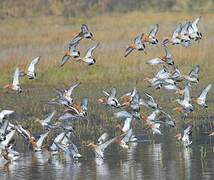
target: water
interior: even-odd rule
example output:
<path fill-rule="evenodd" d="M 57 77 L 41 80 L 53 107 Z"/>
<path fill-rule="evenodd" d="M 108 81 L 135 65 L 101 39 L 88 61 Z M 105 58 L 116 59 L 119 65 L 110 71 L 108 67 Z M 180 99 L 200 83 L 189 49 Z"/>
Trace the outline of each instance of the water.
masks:
<path fill-rule="evenodd" d="M 176 143 L 172 138 L 163 137 L 162 139 L 155 142 L 147 142 L 135 144 L 130 144 L 130 148 L 128 150 L 122 149 L 116 145 L 112 145 L 107 151 L 105 161 L 101 160 L 95 159 L 90 151 L 87 151 L 83 158 L 76 162 L 66 159 L 61 155 L 50 156 L 47 152 L 27 153 L 21 154 L 21 158 L 19 160 L 0 167 L 0 179 L 3 180 L 7 179 L 26 180 L 38 180 L 43 179 L 47 180 L 62 179 L 72 179 L 95 180 L 106 179 L 104 180 L 113 179 L 126 179 L 124 180 L 139 179 L 151 180 L 158 179 L 173 179 L 184 180 L 188 179 L 199 180 L 203 179 L 204 180 L 214 179 L 214 155 L 213 146 L 210 144 L 194 144 L 189 148 L 185 148 Z"/>

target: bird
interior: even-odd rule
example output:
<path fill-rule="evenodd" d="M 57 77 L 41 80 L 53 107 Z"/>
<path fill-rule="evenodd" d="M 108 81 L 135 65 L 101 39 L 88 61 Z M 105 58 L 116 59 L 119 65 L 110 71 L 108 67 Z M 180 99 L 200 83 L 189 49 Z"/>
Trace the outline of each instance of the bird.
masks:
<path fill-rule="evenodd" d="M 124 121 L 125 119 L 124 124 L 122 128 L 119 124 L 118 126 L 121 130 L 122 132 L 126 132 L 131 128 L 131 124 L 133 117 L 131 114 L 126 111 L 121 111 L 116 113 L 115 112 L 115 116 L 118 118 L 124 119 Z"/>
<path fill-rule="evenodd" d="M 144 35 L 143 33 L 139 36 L 135 37 L 134 42 L 133 44 L 129 45 L 127 49 L 125 51 L 124 57 L 127 57 L 133 50 L 144 51 L 145 54 L 145 45 L 143 41 L 142 40 L 142 39 Z"/>
<path fill-rule="evenodd" d="M 66 51 L 64 56 L 62 58 L 61 62 L 60 67 L 64 66 L 64 65 L 70 58 L 74 58 L 75 59 L 80 57 L 80 51 L 77 50 L 77 46 L 78 46 L 80 41 L 76 41 L 78 42 L 71 44 L 70 42 L 69 46 L 68 51 Z"/>
<path fill-rule="evenodd" d="M 155 65 L 167 63 L 169 65 L 174 65 L 174 62 L 173 57 L 167 46 L 164 46 L 165 54 L 165 56 L 152 59 L 148 61 L 147 60 L 147 64 L 151 65 Z"/>
<path fill-rule="evenodd" d="M 192 143 L 192 141 L 190 141 L 190 137 L 189 136 L 191 135 L 192 131 L 192 127 L 193 126 L 189 125 L 185 128 L 183 128 L 182 132 L 177 134 L 175 135 L 177 136 L 175 136 L 177 140 L 182 142 L 185 147 L 187 147 L 191 145 Z"/>
<path fill-rule="evenodd" d="M 118 139 L 117 135 L 116 137 L 110 139 L 101 144 L 95 144 L 92 142 L 91 142 L 86 146 L 88 147 L 92 149 L 93 149 L 94 153 L 95 153 L 95 157 L 97 158 L 104 159 L 104 152 L 106 148 Z"/>
<path fill-rule="evenodd" d="M 160 130 L 160 126 L 161 124 L 156 122 L 148 121 L 146 122 L 147 128 L 152 130 L 153 135 L 157 134 L 158 135 L 162 135 L 162 134 Z"/>
<path fill-rule="evenodd" d="M 137 92 L 137 89 L 136 88 L 132 88 L 134 89 L 130 92 L 126 93 L 119 98 L 120 101 L 122 105 L 126 105 L 129 106 L 131 103 L 133 99 Z"/>
<path fill-rule="evenodd" d="M 68 112 L 72 114 L 72 115 L 76 115 L 80 117 L 84 117 L 87 116 L 88 104 L 88 98 L 83 98 L 81 102 L 80 101 L 76 101 L 71 105 L 73 106 L 68 106 L 68 109 L 65 110 L 65 112 Z"/>
<path fill-rule="evenodd" d="M 188 27 L 189 35 L 190 39 L 194 39 L 196 41 L 200 40 L 201 38 L 202 40 L 202 34 L 203 33 L 199 32 L 198 28 L 198 24 L 201 18 L 202 17 L 199 17 L 194 20 L 195 21 L 190 22 L 189 29 Z"/>
<path fill-rule="evenodd" d="M 117 92 L 115 87 L 114 86 L 111 90 L 111 92 L 109 93 L 105 91 L 102 92 L 108 97 L 100 98 L 99 97 L 98 102 L 102 104 L 110 106 L 110 107 L 117 108 L 121 107 L 121 105 L 116 97 Z"/>
<path fill-rule="evenodd" d="M 22 77 L 26 75 L 30 78 L 28 79 L 35 79 L 37 74 L 36 71 L 36 66 L 39 62 L 41 58 L 41 56 L 37 56 L 39 57 L 34 58 L 31 62 L 29 66 L 28 65 L 27 73 L 21 71 L 19 72 L 19 76 Z"/>
<path fill-rule="evenodd" d="M 29 130 L 25 129 L 24 128 L 20 126 L 19 129 L 21 132 L 21 133 L 30 143 L 31 144 L 34 151 L 42 151 L 44 147 L 43 144 L 44 140 L 46 139 L 50 132 L 50 130 L 46 132 L 43 135 L 42 133 L 38 139 L 37 139 L 33 136 L 32 135 Z"/>
<path fill-rule="evenodd" d="M 88 26 L 86 24 L 82 24 L 81 26 L 81 30 L 79 34 L 73 38 L 70 42 L 70 46 L 71 45 L 75 44 L 84 38 L 94 40 L 93 37 L 93 35 L 91 31 L 90 33 Z"/>
<path fill-rule="evenodd" d="M 64 131 L 62 132 L 55 137 L 53 143 L 50 145 L 49 150 L 53 152 L 51 153 L 55 152 L 53 153 L 55 154 L 59 152 L 59 147 L 56 145 L 60 143 L 61 145 L 68 146 L 69 144 L 70 138 L 72 133 L 70 132 L 72 131 Z"/>
<path fill-rule="evenodd" d="M 63 150 L 67 156 L 68 155 L 70 158 L 71 156 L 74 160 L 78 160 L 77 159 L 82 157 L 82 156 L 79 152 L 77 147 L 74 143 L 70 142 L 68 143 L 70 144 L 66 145 L 56 142 L 58 143 L 54 142 L 58 148 Z"/>
<path fill-rule="evenodd" d="M 145 98 L 143 99 L 143 103 L 142 104 L 148 108 L 157 109 L 158 109 L 159 106 L 153 96 L 146 92 L 144 92 Z"/>
<path fill-rule="evenodd" d="M 96 44 L 88 49 L 85 56 L 84 57 L 80 57 L 76 60 L 81 61 L 82 61 L 90 66 L 95 64 L 96 63 L 96 59 L 94 58 L 92 54 L 93 54 L 94 50 L 99 46 L 99 43 Z"/>
<path fill-rule="evenodd" d="M 192 112 L 194 110 L 193 105 L 189 102 L 191 102 L 190 89 L 189 85 L 186 85 L 184 91 L 184 96 L 183 100 L 179 99 L 174 100 L 179 103 L 182 107 L 183 109 L 189 112 Z M 175 109 L 175 110 L 179 111 L 179 108 Z"/>
<path fill-rule="evenodd" d="M 197 65 L 190 71 L 189 75 L 183 75 L 183 78 L 188 81 L 192 83 L 198 83 L 199 81 L 199 77 L 200 67 L 201 66 Z"/>
<path fill-rule="evenodd" d="M 206 98 L 208 93 L 212 87 L 212 84 L 208 84 L 210 85 L 206 85 L 208 86 L 203 90 L 199 96 L 200 97 L 192 97 L 192 102 L 197 104 L 204 108 L 208 108 L 208 105 L 206 103 Z"/>
<path fill-rule="evenodd" d="M 58 96 L 57 98 L 53 99 L 47 103 L 51 104 L 57 104 L 62 105 L 67 107 L 68 106 L 72 105 L 73 103 L 73 96 L 72 94 L 74 90 L 75 89 L 82 83 L 78 82 L 80 83 L 76 83 L 69 88 L 67 89 L 56 89 L 56 92 Z"/>
<path fill-rule="evenodd" d="M 23 92 L 22 91 L 22 88 L 19 81 L 19 75 L 20 73 L 19 68 L 16 68 L 13 78 L 13 80 L 12 84 L 8 84 L 3 87 L 6 88 L 10 90 L 13 90 L 19 93 Z"/>
<path fill-rule="evenodd" d="M 56 113 L 55 109 L 46 119 L 42 120 L 37 120 L 37 122 L 38 122 L 44 127 L 48 127 L 49 124 L 52 119 Z"/>
<path fill-rule="evenodd" d="M 123 148 L 126 149 L 130 148 L 129 147 L 128 143 L 131 142 L 137 142 L 138 141 L 137 137 L 133 134 L 133 129 L 131 128 L 126 132 L 125 136 L 117 139 L 117 143 Z"/>

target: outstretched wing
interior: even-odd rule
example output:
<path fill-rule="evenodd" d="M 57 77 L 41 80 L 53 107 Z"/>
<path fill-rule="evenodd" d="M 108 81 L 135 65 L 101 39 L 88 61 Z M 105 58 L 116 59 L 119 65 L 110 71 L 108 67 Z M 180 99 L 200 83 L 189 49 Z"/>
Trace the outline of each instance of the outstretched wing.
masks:
<path fill-rule="evenodd" d="M 192 29 L 193 28 L 195 32 L 198 32 L 198 27 L 197 26 L 199 21 L 201 17 L 199 17 L 193 21 L 191 25 L 192 25 Z"/>
<path fill-rule="evenodd" d="M 80 40 L 84 39 L 83 38 L 82 34 L 81 36 L 82 33 L 79 34 L 70 41 L 69 46 L 69 50 L 73 47 L 75 47 L 79 44 Z"/>
<path fill-rule="evenodd" d="M 111 92 L 109 98 L 115 98 L 116 96 L 116 88 L 113 87 L 111 90 Z"/>
<path fill-rule="evenodd" d="M 85 111 L 87 111 L 88 107 L 88 98 L 83 98 L 82 102 L 81 103 L 81 108 Z"/>
<path fill-rule="evenodd" d="M 35 65 L 37 65 L 39 63 L 41 56 L 39 56 L 35 58 L 31 61 L 31 63 L 28 68 L 28 72 L 32 72 L 32 74 L 35 70 Z"/>
<path fill-rule="evenodd" d="M 86 24 L 82 24 L 81 28 L 81 32 L 84 34 L 89 32 L 88 26 Z"/>
<path fill-rule="evenodd" d="M 124 56 L 125 57 L 126 57 L 135 49 L 133 47 L 129 46 L 126 50 Z"/>
<path fill-rule="evenodd" d="M 173 58 L 172 54 L 167 46 L 164 46 L 165 54 L 166 58 L 169 59 L 173 59 Z"/>
<path fill-rule="evenodd" d="M 54 110 L 44 121 L 45 123 L 49 123 L 56 113 L 56 110 Z"/>
<path fill-rule="evenodd" d="M 199 97 L 198 99 L 203 100 L 205 100 L 208 93 L 212 87 L 212 84 L 209 84 L 202 92 Z"/>
<path fill-rule="evenodd" d="M 69 60 L 70 56 L 68 55 L 64 55 L 61 61 L 60 67 L 61 65 L 61 67 Z"/>
<path fill-rule="evenodd" d="M 88 49 L 88 50 L 85 57 L 87 58 L 91 58 L 92 56 L 93 51 L 99 46 L 99 43 L 97 43 L 97 44 Z"/>
<path fill-rule="evenodd" d="M 13 84 L 14 86 L 19 85 L 19 68 L 16 68 L 13 78 Z"/>
<path fill-rule="evenodd" d="M 115 141 L 116 141 L 118 137 L 115 137 L 111 139 L 100 145 L 100 149 L 103 151 L 111 144 Z"/>
<path fill-rule="evenodd" d="M 42 145 L 44 140 L 48 135 L 50 131 L 49 131 L 45 133 L 40 135 L 40 137 L 37 142 L 37 146 L 40 148 Z"/>
<path fill-rule="evenodd" d="M 173 39 L 178 37 L 180 33 L 182 28 L 181 29 L 181 24 L 179 23 L 173 33 L 172 37 Z"/>
<path fill-rule="evenodd" d="M 148 64 L 153 65 L 164 64 L 164 61 L 159 58 L 156 58 L 152 59 L 146 62 Z"/>
<path fill-rule="evenodd" d="M 159 30 L 159 24 L 156 24 L 153 29 L 152 28 L 149 34 L 149 37 L 155 37 L 157 33 Z"/>
<path fill-rule="evenodd" d="M 129 112 L 125 111 L 122 111 L 115 113 L 115 116 L 118 118 L 132 118 L 132 116 Z"/>
<path fill-rule="evenodd" d="M 188 102 L 190 102 L 191 97 L 190 96 L 190 89 L 189 85 L 186 85 L 184 91 L 184 100 Z"/>
<path fill-rule="evenodd" d="M 199 76 L 200 66 L 198 65 L 192 69 L 189 74 L 190 77 L 193 77 L 198 78 Z"/>
<path fill-rule="evenodd" d="M 70 97 L 72 94 L 73 90 L 81 84 L 82 83 L 76 83 L 75 85 L 71 86 L 68 90 L 66 94 Z"/>

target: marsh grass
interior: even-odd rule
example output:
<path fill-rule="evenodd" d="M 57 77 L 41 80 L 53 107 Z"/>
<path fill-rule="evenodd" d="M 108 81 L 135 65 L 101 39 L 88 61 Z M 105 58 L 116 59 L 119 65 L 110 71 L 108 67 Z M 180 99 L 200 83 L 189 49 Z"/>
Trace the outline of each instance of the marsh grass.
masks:
<path fill-rule="evenodd" d="M 95 140 L 101 133 L 117 125 L 120 121 L 113 117 L 113 111 L 98 104 L 97 99 L 102 96 L 102 89 L 110 90 L 111 87 L 116 87 L 119 95 L 126 93 L 136 86 L 140 92 L 146 91 L 154 95 L 160 105 L 175 117 L 179 127 L 184 123 L 190 123 L 194 125 L 195 129 L 199 131 L 204 125 L 209 132 L 211 126 L 208 127 L 209 117 L 213 115 L 214 102 L 213 95 L 213 89 L 208 96 L 209 105 L 209 109 L 205 110 L 201 110 L 197 107 L 191 118 L 183 122 L 179 114 L 171 111 L 177 105 L 171 102 L 176 97 L 171 93 L 169 93 L 162 89 L 157 91 L 148 87 L 148 84 L 143 80 L 146 75 L 153 76 L 161 67 L 151 67 L 145 64 L 148 59 L 161 56 L 164 52 L 161 48 L 153 47 L 147 47 L 147 55 L 139 52 L 134 52 L 124 60 L 123 56 L 124 50 L 129 43 L 131 43 L 134 37 L 143 32 L 148 32 L 151 27 L 156 23 L 160 24 L 160 31 L 158 35 L 160 41 L 165 37 L 171 35 L 171 32 L 179 22 L 185 22 L 186 19 L 192 20 L 201 15 L 200 30 L 203 34 L 203 40 L 199 43 L 195 42 L 188 48 L 177 46 L 169 47 L 173 53 L 175 61 L 182 73 L 187 74 L 198 63 L 201 68 L 199 84 L 192 86 L 192 95 L 198 95 L 205 86 L 209 83 L 213 83 L 214 75 L 214 66 L 213 62 L 214 56 L 212 45 L 213 45 L 213 31 L 214 33 L 213 21 L 214 15 L 211 13 L 203 14 L 171 13 L 150 13 L 135 12 L 126 14 L 116 14 L 97 16 L 89 19 L 77 18 L 48 17 L 0 20 L 0 69 L 1 71 L 0 80 L 1 87 L 11 81 L 16 66 L 25 71 L 32 58 L 41 55 L 42 57 L 37 69 L 38 78 L 34 82 L 22 77 L 21 82 L 25 91 L 20 95 L 13 92 L 8 92 L 2 88 L 0 90 L 4 95 L 0 97 L 1 105 L 1 109 L 12 109 L 16 111 L 17 118 L 24 125 L 29 127 L 31 131 L 41 132 L 41 129 L 35 121 L 36 117 L 41 119 L 56 107 L 46 104 L 49 100 L 55 97 L 54 89 L 59 88 L 68 87 L 77 81 L 82 83 L 80 87 L 74 91 L 74 95 L 76 99 L 80 99 L 84 97 L 89 97 L 89 111 L 88 120 L 81 120 L 73 123 L 77 131 L 77 138 L 82 140 L 85 143 L 91 140 Z M 71 61 L 66 64 L 63 68 L 59 68 L 59 63 L 67 47 L 69 40 L 77 34 L 82 23 L 88 24 L 90 29 L 94 34 L 96 41 L 101 42 L 100 46 L 95 52 L 95 56 L 97 60 L 96 65 L 89 67 L 84 64 Z M 87 40 L 81 41 L 79 49 L 84 54 L 87 48 L 91 46 L 94 42 Z M 134 122 L 134 126 L 137 132 L 142 132 L 142 123 Z M 151 113 L 143 107 L 143 111 L 147 114 Z M 60 109 L 57 107 L 59 113 L 60 115 Z M 201 119 L 197 119 L 200 115 Z"/>

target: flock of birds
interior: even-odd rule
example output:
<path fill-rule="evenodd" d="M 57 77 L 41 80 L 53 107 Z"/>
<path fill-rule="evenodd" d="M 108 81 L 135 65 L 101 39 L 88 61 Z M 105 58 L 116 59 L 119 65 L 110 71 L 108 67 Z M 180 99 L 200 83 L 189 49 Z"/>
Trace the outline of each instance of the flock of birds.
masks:
<path fill-rule="evenodd" d="M 116 118 L 121 119 L 123 123 L 118 124 L 115 129 L 119 130 L 121 133 L 113 138 L 110 132 L 104 132 L 98 139 L 96 143 L 92 142 L 88 143 L 87 147 L 92 148 L 97 158 L 103 159 L 105 154 L 105 149 L 111 144 L 115 142 L 123 148 L 129 148 L 130 142 L 138 142 L 138 138 L 134 133 L 132 127 L 132 121 L 135 120 L 139 122 L 143 122 L 147 129 L 151 131 L 153 134 L 162 135 L 160 127 L 165 126 L 172 128 L 176 128 L 176 122 L 174 118 L 161 107 L 153 96 L 146 92 L 141 94 L 136 88 L 117 98 L 117 91 L 114 87 L 108 92 L 103 89 L 104 96 L 99 98 L 98 101 L 101 104 L 117 110 L 114 114 Z M 193 103 L 197 104 L 203 108 L 207 108 L 206 99 L 207 95 L 213 84 L 208 84 L 199 96 L 192 97 L 191 92 L 192 84 L 198 84 L 200 68 L 198 64 L 192 69 L 188 75 L 182 74 L 176 65 L 172 54 L 169 49 L 169 45 L 181 45 L 186 47 L 190 46 L 193 42 L 202 40 L 202 35 L 198 28 L 198 24 L 200 17 L 193 21 L 188 21 L 184 24 L 179 24 L 174 31 L 171 37 L 164 39 L 161 44 L 165 52 L 164 56 L 153 58 L 146 63 L 152 66 L 161 66 L 161 68 L 153 78 L 145 77 L 145 81 L 149 82 L 150 86 L 156 89 L 163 88 L 170 92 L 174 92 L 179 98 L 175 100 L 179 106 L 173 109 L 181 113 L 186 117 L 195 110 Z M 52 123 L 57 111 L 53 111 L 48 117 L 43 120 L 38 120 L 34 123 L 40 123 L 46 132 L 38 138 L 34 137 L 28 129 L 23 127 L 19 123 L 14 124 L 8 121 L 8 116 L 16 112 L 12 110 L 2 110 L 0 113 L 0 164 L 17 160 L 20 156 L 19 152 L 14 150 L 15 143 L 12 141 L 17 134 L 23 136 L 24 140 L 31 145 L 33 151 L 40 151 L 47 150 L 53 155 L 63 152 L 68 156 L 76 160 L 82 156 L 79 152 L 77 147 L 72 140 L 75 135 L 75 131 L 73 127 L 64 123 Z M 63 57 L 60 66 L 64 66 L 69 60 L 76 61 L 82 61 L 90 65 L 94 65 L 96 61 L 93 55 L 93 51 L 100 45 L 96 43 L 87 25 L 82 24 L 80 33 L 70 41 L 68 50 Z M 67 89 L 56 89 L 57 97 L 49 101 L 49 104 L 65 107 L 63 115 L 57 118 L 61 122 L 71 122 L 76 119 L 82 118 L 88 116 L 88 97 L 81 100 L 76 100 L 73 96 L 73 91 L 80 86 L 80 82 Z M 143 33 L 135 38 L 125 51 L 124 57 L 130 56 L 130 53 L 136 51 L 142 51 L 146 54 L 146 46 L 151 45 L 158 45 L 157 34 L 159 30 L 158 24 L 147 34 Z M 40 61 L 41 57 L 37 57 L 33 59 L 26 72 L 20 70 L 16 68 L 12 83 L 5 86 L 5 88 L 21 93 L 23 89 L 20 83 L 20 78 L 27 76 L 31 79 L 36 79 L 36 66 Z M 181 142 L 186 148 L 191 144 L 190 135 L 192 131 L 192 125 L 189 125 L 176 134 L 176 139 Z M 77 48 L 83 38 L 92 40 L 95 44 L 87 50 L 86 55 L 82 57 Z M 43 143 L 48 136 L 54 129 L 61 129 L 61 133 L 57 134 L 55 138 L 51 141 L 49 145 Z M 143 105 L 152 113 L 147 115 L 141 111 Z M 182 81 L 185 85 L 183 89 L 179 85 Z M 209 134 L 214 136 L 214 133 Z"/>

